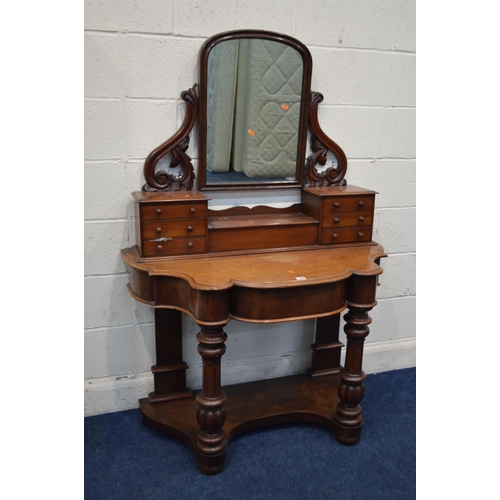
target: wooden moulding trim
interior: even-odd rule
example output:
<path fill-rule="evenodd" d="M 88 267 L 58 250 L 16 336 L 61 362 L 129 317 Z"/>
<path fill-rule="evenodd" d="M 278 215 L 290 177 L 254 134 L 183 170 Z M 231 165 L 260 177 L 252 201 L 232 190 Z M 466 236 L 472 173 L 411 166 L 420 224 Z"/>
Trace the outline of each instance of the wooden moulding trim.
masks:
<path fill-rule="evenodd" d="M 185 370 L 189 368 L 186 362 L 181 363 L 169 365 L 153 365 L 151 368 L 152 373 L 159 373 L 175 371 Z"/>
<path fill-rule="evenodd" d="M 166 273 L 160 269 L 157 271 L 153 270 L 149 272 L 149 276 L 160 276 L 170 278 L 177 278 L 187 282 L 192 289 L 202 291 L 217 292 L 229 289 L 233 287 L 234 283 L 230 281 L 224 283 L 214 284 L 201 284 L 196 281 L 193 277 L 184 273 L 175 271 L 176 270 L 170 270 Z"/>
<path fill-rule="evenodd" d="M 360 247 L 373 246 L 375 245 L 382 249 L 380 245 L 372 240 L 367 242 L 331 244 L 319 244 L 301 246 L 268 248 L 262 248 L 243 250 L 238 250 L 211 252 L 189 255 L 160 256 L 150 257 L 141 257 L 137 245 L 131 247 L 131 252 L 135 258 L 134 262 L 138 265 L 133 267 L 137 267 L 141 264 L 160 262 L 164 261 L 185 260 L 198 259 L 204 257 L 222 257 L 242 255 L 251 255 L 265 253 L 277 253 L 299 251 L 319 249 L 338 249 L 350 247 L 356 248 Z M 377 258 L 387 257 L 387 254 L 381 253 Z M 148 269 L 148 267 L 140 267 L 140 269 Z"/>
<path fill-rule="evenodd" d="M 340 342 L 331 342 L 333 343 L 321 344 L 313 344 L 312 346 L 316 351 L 334 349 L 345 346 L 344 345 L 344 344 Z"/>
<path fill-rule="evenodd" d="M 189 145 L 189 134 L 195 125 L 198 108 L 198 86 L 196 83 L 192 88 L 181 93 L 181 98 L 187 103 L 186 112 L 183 123 L 179 129 L 174 135 L 151 152 L 146 159 L 144 166 L 144 175 L 146 182 L 142 189 L 144 191 L 179 191 L 192 190 L 195 175 L 191 159 L 185 152 Z M 183 169 L 181 175 L 175 177 L 166 171 L 162 171 L 156 172 L 156 167 L 158 162 L 169 153 L 172 153 L 171 168 L 181 165 Z"/>
<path fill-rule="evenodd" d="M 156 309 L 173 309 L 178 310 L 187 314 L 200 326 L 209 326 L 222 327 L 226 325 L 231 320 L 231 316 L 221 321 L 213 322 L 209 322 L 203 321 L 196 317 L 194 313 L 187 309 L 180 307 L 176 306 L 160 305 L 154 305 L 152 306 Z"/>
<path fill-rule="evenodd" d="M 376 301 L 373 302 L 368 304 L 357 304 L 352 302 L 346 301 L 347 307 L 357 309 L 372 309 L 376 306 L 378 302 Z"/>
<path fill-rule="evenodd" d="M 129 283 L 128 285 L 127 283 L 126 287 L 130 295 L 136 300 L 143 303 L 150 305 L 154 305 L 154 303 L 153 301 L 149 301 L 142 298 L 133 292 Z"/>
<path fill-rule="evenodd" d="M 354 273 L 348 269 L 347 270 L 334 276 L 323 278 L 307 278 L 306 280 L 298 281 L 290 281 L 266 283 L 267 282 L 258 283 L 248 282 L 236 280 L 232 280 L 232 284 L 243 288 L 254 289 L 272 289 L 295 288 L 299 288 L 305 286 L 329 284 L 343 281 L 351 277 Z M 333 312 L 327 314 L 334 314 Z"/>
<path fill-rule="evenodd" d="M 312 319 L 329 316 L 343 311 L 347 308 L 345 304 L 344 306 L 338 309 L 324 313 L 318 314 L 300 316 L 296 316 L 268 319 L 264 320 L 252 319 L 242 317 L 235 315 L 231 315 L 231 319 L 243 322 L 250 323 L 266 324 L 293 321 Z"/>

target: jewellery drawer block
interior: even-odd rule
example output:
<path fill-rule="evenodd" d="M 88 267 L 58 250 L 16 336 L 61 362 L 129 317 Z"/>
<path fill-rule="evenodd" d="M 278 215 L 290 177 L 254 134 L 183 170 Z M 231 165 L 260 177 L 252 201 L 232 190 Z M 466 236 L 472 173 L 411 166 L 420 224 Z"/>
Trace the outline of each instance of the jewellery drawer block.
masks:
<path fill-rule="evenodd" d="M 207 252 L 207 228 L 208 198 L 196 191 L 180 192 L 137 192 L 132 194 L 135 200 L 136 230 L 136 244 L 142 257 L 152 257 L 195 254 Z"/>
<path fill-rule="evenodd" d="M 304 188 L 302 192 L 302 204 L 304 213 L 319 220 L 320 225 L 319 238 L 319 244 L 365 243 L 371 241 L 373 224 L 375 201 L 375 192 L 354 186 L 335 186 Z"/>

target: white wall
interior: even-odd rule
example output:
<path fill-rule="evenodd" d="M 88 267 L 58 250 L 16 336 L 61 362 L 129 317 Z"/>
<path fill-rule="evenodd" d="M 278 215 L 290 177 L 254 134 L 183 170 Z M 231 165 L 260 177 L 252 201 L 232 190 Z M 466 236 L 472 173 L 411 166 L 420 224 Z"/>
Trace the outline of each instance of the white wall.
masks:
<path fill-rule="evenodd" d="M 143 186 L 142 167 L 147 154 L 176 131 L 183 117 L 183 104 L 178 95 L 197 81 L 197 54 L 203 40 L 221 31 L 246 28 L 265 29 L 290 34 L 308 45 L 314 59 L 312 88 L 324 94 L 319 117 L 323 128 L 344 150 L 349 160 L 347 183 L 378 190 L 374 237 L 388 252 L 378 293 L 379 304 L 372 312 L 373 322 L 366 342 L 364 370 L 368 373 L 415 366 L 416 287 L 415 282 L 416 243 L 415 238 L 415 0 L 311 0 L 305 3 L 298 0 L 211 1 L 185 0 L 85 0 L 85 415 L 89 415 L 137 407 L 137 399 L 152 390 L 150 367 L 154 364 L 153 315 L 150 308 L 133 300 L 126 291 L 127 278 L 119 250 L 135 243 L 130 193 Z M 226 328 L 229 337 L 223 361 L 223 384 L 305 371 L 308 366 L 314 333 L 312 321 L 261 326 L 232 322 Z M 200 360 L 195 348 L 197 328 L 191 319 L 185 318 L 185 359 L 189 365 L 188 382 L 192 389 L 200 387 Z M 197 166 L 197 142 L 195 130 L 189 152 Z M 278 196 L 275 202 L 285 201 L 289 193 Z M 230 198 L 223 203 L 236 202 Z"/>

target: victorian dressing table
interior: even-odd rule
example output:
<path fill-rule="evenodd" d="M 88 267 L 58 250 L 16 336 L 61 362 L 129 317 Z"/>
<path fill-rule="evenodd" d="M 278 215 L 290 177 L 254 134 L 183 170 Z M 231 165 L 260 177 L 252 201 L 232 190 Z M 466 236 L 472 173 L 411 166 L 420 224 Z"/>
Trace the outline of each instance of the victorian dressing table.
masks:
<path fill-rule="evenodd" d="M 155 390 L 139 403 L 144 424 L 183 440 L 193 447 L 200 471 L 211 475 L 223 470 L 228 442 L 237 433 L 258 427 L 294 421 L 309 421 L 328 427 L 342 444 L 354 444 L 360 440 L 362 420 L 360 403 L 364 395 L 363 345 L 371 320 L 368 313 L 376 304 L 376 291 L 383 248 L 371 239 L 376 192 L 346 184 L 347 161 L 343 150 L 322 131 L 318 121 L 318 106 L 324 96 L 310 90 L 312 59 L 307 47 L 289 36 L 265 31 L 245 30 L 219 34 L 204 42 L 199 55 L 199 84 L 181 94 L 187 106 L 184 121 L 177 133 L 149 154 L 144 165 L 145 184 L 142 191 L 133 193 L 136 225 L 136 245 L 121 252 L 129 274 L 128 292 L 137 300 L 151 305 L 155 311 L 156 364 L 152 368 Z M 306 374 L 221 387 L 221 358 L 225 351 L 225 326 L 230 320 L 263 323 L 297 320 L 316 317 L 316 333 L 310 370 Z M 286 207 L 240 206 L 218 210 L 210 204 L 219 191 L 248 192 L 274 188 L 299 190 L 301 201 Z M 202 389 L 195 393 L 185 386 L 187 365 L 182 356 L 182 313 L 188 314 L 200 326 L 198 351 L 202 359 Z M 190 131 L 199 119 L 199 166 L 196 190 L 193 166 L 187 152 Z M 340 363 L 342 344 L 339 340 L 340 313 L 345 310 L 346 356 L 343 368 Z M 310 131 L 311 154 L 306 158 L 307 132 Z M 334 156 L 333 166 L 325 168 L 328 153 Z"/>

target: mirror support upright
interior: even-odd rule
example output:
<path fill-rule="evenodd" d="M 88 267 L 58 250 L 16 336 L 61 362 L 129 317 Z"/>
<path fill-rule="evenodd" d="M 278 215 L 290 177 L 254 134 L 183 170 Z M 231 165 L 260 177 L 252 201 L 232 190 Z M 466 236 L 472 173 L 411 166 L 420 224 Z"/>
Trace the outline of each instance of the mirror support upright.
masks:
<path fill-rule="evenodd" d="M 318 106 L 323 100 L 323 95 L 318 92 L 311 92 L 311 104 L 309 120 L 309 128 L 311 132 L 311 146 L 312 152 L 307 159 L 305 167 L 305 187 L 315 187 L 333 185 L 345 185 L 346 182 L 344 178 L 347 171 L 347 158 L 342 148 L 326 135 L 319 125 L 318 114 Z M 316 164 L 325 165 L 327 160 L 327 154 L 330 150 L 337 159 L 338 164 L 337 168 L 331 167 L 325 171 L 320 173 L 316 168 Z"/>
<path fill-rule="evenodd" d="M 181 93 L 181 97 L 187 104 L 184 120 L 180 128 L 174 135 L 151 152 L 145 160 L 144 169 L 144 175 L 146 182 L 142 189 L 144 191 L 181 191 L 192 190 L 195 176 L 191 158 L 186 154 L 189 144 L 189 135 L 196 122 L 198 107 L 198 86 L 196 83 L 192 88 Z M 171 161 L 168 168 L 173 169 L 180 166 L 182 169 L 180 173 L 176 175 L 163 170 L 156 171 L 156 167 L 159 161 L 171 152 Z"/>

